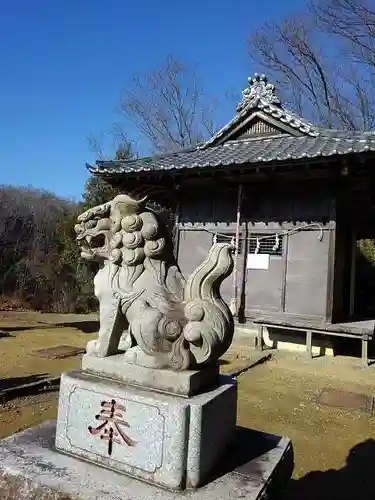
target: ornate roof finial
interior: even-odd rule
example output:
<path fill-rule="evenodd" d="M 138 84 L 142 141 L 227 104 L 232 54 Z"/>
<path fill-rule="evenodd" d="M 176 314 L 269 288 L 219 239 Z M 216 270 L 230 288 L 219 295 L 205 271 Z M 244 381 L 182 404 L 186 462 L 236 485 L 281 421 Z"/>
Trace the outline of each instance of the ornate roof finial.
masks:
<path fill-rule="evenodd" d="M 238 112 L 241 111 L 250 104 L 254 104 L 254 106 L 259 98 L 271 104 L 279 105 L 280 101 L 278 97 L 274 94 L 275 89 L 274 85 L 267 82 L 267 77 L 263 74 L 260 75 L 256 72 L 253 77 L 249 77 L 248 80 L 249 83 L 247 88 L 243 90 L 242 95 L 242 101 L 238 104 L 237 109 Z"/>

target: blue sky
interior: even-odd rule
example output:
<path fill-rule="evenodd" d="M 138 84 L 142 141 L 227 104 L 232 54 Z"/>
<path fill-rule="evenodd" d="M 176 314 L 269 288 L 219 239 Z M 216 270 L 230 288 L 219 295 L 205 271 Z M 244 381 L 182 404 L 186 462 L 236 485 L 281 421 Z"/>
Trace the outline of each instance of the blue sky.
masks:
<path fill-rule="evenodd" d="M 116 0 L 2 0 L 0 8 L 0 53 L 1 67 L 0 90 L 0 184 L 28 185 L 53 191 L 62 196 L 79 199 L 87 176 L 85 161 L 94 162 L 95 158 L 88 148 L 87 137 L 91 134 L 104 133 L 110 129 L 112 124 L 121 120 L 117 108 L 121 91 L 134 73 L 146 71 L 161 62 L 169 52 L 197 65 L 207 92 L 219 97 L 226 92 L 240 92 L 245 85 L 247 76 L 257 70 L 250 63 L 246 52 L 245 37 L 267 20 L 284 16 L 302 7 L 304 0 L 269 0 L 263 3 L 252 0 L 192 0 L 188 1 Z M 220 118 L 223 123 L 231 117 L 228 109 L 223 109 Z M 130 137 L 135 135 L 130 126 L 127 130 Z"/>

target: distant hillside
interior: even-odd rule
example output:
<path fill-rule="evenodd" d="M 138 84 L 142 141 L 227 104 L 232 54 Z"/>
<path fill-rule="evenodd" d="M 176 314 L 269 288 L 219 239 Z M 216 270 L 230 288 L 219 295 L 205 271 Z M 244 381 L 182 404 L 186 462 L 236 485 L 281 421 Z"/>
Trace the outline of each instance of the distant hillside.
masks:
<path fill-rule="evenodd" d="M 53 193 L 28 187 L 3 186 L 0 189 L 0 309 L 20 308 L 64 312 L 84 312 L 95 307 L 95 300 L 92 293 L 92 278 L 90 270 L 80 260 L 73 229 L 75 220 L 80 208 L 78 204 L 58 197 Z"/>

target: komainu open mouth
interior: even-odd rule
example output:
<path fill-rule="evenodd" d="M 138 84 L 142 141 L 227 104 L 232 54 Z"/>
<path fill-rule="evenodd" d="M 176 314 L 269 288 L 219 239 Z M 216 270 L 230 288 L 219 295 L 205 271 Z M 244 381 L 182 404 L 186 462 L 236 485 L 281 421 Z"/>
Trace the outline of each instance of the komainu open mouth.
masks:
<path fill-rule="evenodd" d="M 107 249 L 107 240 L 105 232 L 98 232 L 94 229 L 85 229 L 78 225 L 77 224 L 76 229 L 77 236 L 76 238 L 81 250 L 81 257 L 91 260 L 94 259 L 100 255 L 106 253 Z"/>
<path fill-rule="evenodd" d="M 93 235 L 87 234 L 89 235 L 84 235 L 83 238 L 87 247 L 91 249 L 99 249 L 104 247 L 106 243 L 106 239 L 104 234 L 99 234 Z"/>

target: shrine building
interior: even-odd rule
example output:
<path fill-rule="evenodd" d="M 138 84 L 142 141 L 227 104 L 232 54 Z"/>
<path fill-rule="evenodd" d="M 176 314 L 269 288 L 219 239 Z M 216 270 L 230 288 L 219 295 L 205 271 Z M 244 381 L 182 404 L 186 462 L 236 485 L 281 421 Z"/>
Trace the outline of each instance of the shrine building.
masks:
<path fill-rule="evenodd" d="M 235 270 L 222 286 L 222 296 L 230 305 L 240 329 L 257 327 L 259 344 L 271 345 L 283 340 L 297 342 L 305 338 L 308 354 L 318 353 L 327 346 L 333 349 L 349 339 L 361 341 L 356 343 L 364 361 L 369 360 L 368 344 L 374 334 L 375 294 L 371 295 L 370 278 L 375 273 L 371 265 L 358 250 L 358 240 L 375 238 L 375 133 L 331 130 L 319 127 L 290 111 L 281 103 L 272 84 L 268 83 L 265 76 L 255 74 L 242 94 L 242 99 L 232 120 L 209 139 L 189 149 L 126 161 L 98 161 L 95 166 L 88 166 L 91 173 L 122 189 L 124 193 L 148 193 L 152 200 L 169 207 L 175 212 L 177 258 L 183 273 L 186 277 L 203 261 L 214 242 L 228 241 L 234 244 Z"/>

